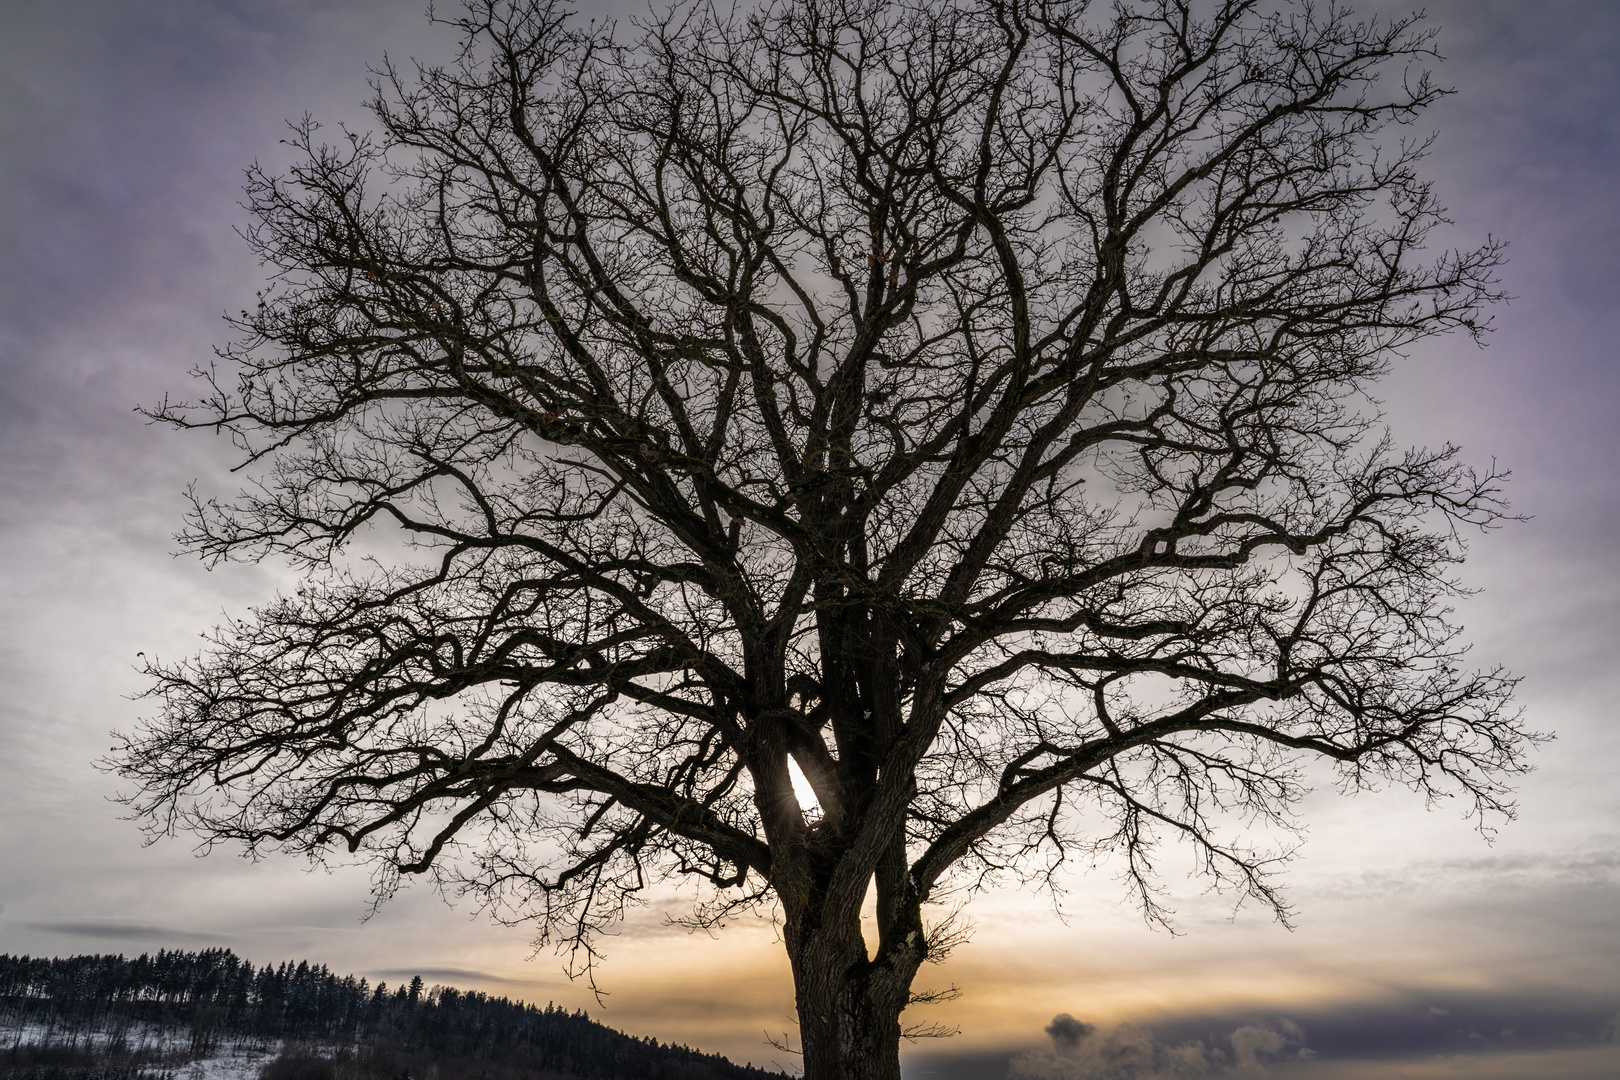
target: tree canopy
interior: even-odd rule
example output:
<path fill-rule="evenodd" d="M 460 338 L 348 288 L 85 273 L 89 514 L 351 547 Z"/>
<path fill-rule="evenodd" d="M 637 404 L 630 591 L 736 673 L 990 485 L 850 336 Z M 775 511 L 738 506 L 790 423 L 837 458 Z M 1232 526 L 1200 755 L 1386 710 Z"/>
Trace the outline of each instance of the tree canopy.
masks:
<path fill-rule="evenodd" d="M 1162 0 L 771 0 L 737 10 L 694 1 L 625 26 L 582 21 L 552 0 L 476 0 L 449 21 L 463 41 L 454 63 L 378 69 L 372 135 L 297 124 L 288 171 L 250 171 L 248 240 L 274 276 L 192 401 L 153 408 L 159 422 L 230 432 L 252 484 L 235 500 L 196 497 L 183 544 L 208 559 L 286 559 L 303 586 L 219 628 L 198 657 L 150 665 L 157 711 L 116 753 L 151 828 L 313 854 L 345 849 L 377 864 L 384 896 L 400 874 L 427 874 L 590 954 L 592 938 L 658 877 L 683 874 L 713 886 L 696 921 L 763 904 L 778 910 L 795 976 L 807 1076 L 892 1077 L 913 976 L 950 938 L 926 913 L 942 898 L 1082 855 L 1115 855 L 1150 918 L 1163 918 L 1152 871 L 1161 840 L 1186 840 L 1217 882 L 1285 911 L 1269 873 L 1282 852 L 1250 841 L 1252 821 L 1287 822 L 1308 760 L 1330 761 L 1349 788 L 1391 781 L 1499 814 L 1531 734 L 1510 705 L 1511 676 L 1467 667 L 1450 610 L 1465 532 L 1501 521 L 1500 472 L 1469 469 L 1453 447 L 1400 449 L 1383 427 L 1369 389 L 1408 348 L 1444 332 L 1483 333 L 1501 245 L 1426 252 L 1445 211 L 1421 170 L 1435 36 L 1419 20 L 1361 20 L 1340 7 Z M 863 943 L 860 911 L 875 891 L 877 945 Z"/>

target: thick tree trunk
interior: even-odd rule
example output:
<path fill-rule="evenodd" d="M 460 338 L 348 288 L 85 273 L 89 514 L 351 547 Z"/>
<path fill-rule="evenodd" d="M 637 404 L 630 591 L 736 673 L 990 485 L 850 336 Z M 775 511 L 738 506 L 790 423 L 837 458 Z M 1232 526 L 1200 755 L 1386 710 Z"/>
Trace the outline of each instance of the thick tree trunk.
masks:
<path fill-rule="evenodd" d="M 893 993 L 891 973 L 876 969 L 866 959 L 863 952 L 851 965 L 834 956 L 796 958 L 794 969 L 805 1080 L 900 1080 L 899 1046 L 901 1031 L 899 1016 L 905 1005 L 905 992 Z"/>
<path fill-rule="evenodd" d="M 831 711 L 844 781 L 818 831 L 806 835 L 797 805 L 777 826 L 778 834 L 804 837 L 803 846 L 773 842 L 775 883 L 784 906 L 784 937 L 794 976 L 805 1080 L 900 1080 L 901 1014 L 909 1002 L 911 983 L 927 951 L 915 885 L 908 876 L 903 818 L 914 789 L 881 782 L 901 726 L 901 707 L 892 690 L 901 683 L 892 636 L 874 642 L 866 617 L 852 618 L 853 608 L 830 606 L 839 618 L 822 620 L 823 694 L 842 693 Z M 870 957 L 860 914 L 869 890 L 875 892 L 877 945 Z M 767 800 L 761 808 L 768 818 L 777 805 Z M 911 777 L 903 763 L 895 775 Z"/>
<path fill-rule="evenodd" d="M 821 922 L 790 917 L 785 936 L 794 977 L 805 1080 L 900 1080 L 899 1045 L 901 1037 L 900 1015 L 909 1001 L 910 987 L 923 955 L 919 934 L 913 933 L 869 959 L 861 928 L 858 905 L 843 905 L 845 916 Z"/>

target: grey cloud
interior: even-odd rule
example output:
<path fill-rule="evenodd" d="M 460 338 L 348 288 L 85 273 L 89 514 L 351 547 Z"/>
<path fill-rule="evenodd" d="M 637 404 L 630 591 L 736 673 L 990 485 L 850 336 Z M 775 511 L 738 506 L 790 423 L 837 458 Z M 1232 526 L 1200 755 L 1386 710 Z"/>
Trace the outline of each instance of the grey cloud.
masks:
<path fill-rule="evenodd" d="M 1588 881 L 1606 880 L 1615 870 L 1620 869 L 1620 852 L 1612 850 L 1561 852 L 1449 860 L 1434 865 L 1447 871 L 1474 873 L 1495 876 L 1522 875 L 1527 877 L 1542 876 L 1563 880 L 1570 879 Z"/>
<path fill-rule="evenodd" d="M 1447 888 L 1490 889 L 1501 890 L 1507 887 L 1553 888 L 1571 886 L 1616 886 L 1616 872 L 1620 870 L 1620 853 L 1608 847 L 1427 861 L 1321 876 L 1313 884 L 1313 893 L 1320 897 L 1363 900 Z"/>
<path fill-rule="evenodd" d="M 1399 992 L 1377 1001 L 1348 1001 L 1272 1018 L 1225 1014 L 1164 1016 L 1148 1024 L 1123 1024 L 1104 1030 L 1061 1013 L 1047 1029 L 1049 1035 L 1087 1029 L 1072 1045 L 1053 1038 L 1052 1047 L 1000 1054 L 915 1055 L 908 1059 L 907 1076 L 919 1080 L 975 1080 L 999 1074 L 1014 1080 L 1304 1080 L 1319 1075 L 1340 1080 L 1351 1075 L 1384 1076 L 1408 1063 L 1493 1059 L 1532 1070 L 1521 1073 L 1482 1072 L 1478 1075 L 1567 1075 L 1559 1069 L 1577 1067 L 1559 1055 L 1599 1054 L 1620 1043 L 1620 1017 L 1614 997 L 1563 995 L 1543 989 L 1514 994 L 1459 994 L 1437 999 L 1432 993 Z"/>
<path fill-rule="evenodd" d="M 1292 1016 L 1260 1018 L 1225 1015 L 1165 1017 L 1148 1026 L 1127 1023 L 1103 1030 L 1061 1013 L 1047 1029 L 1053 1048 L 1011 1054 L 1006 1073 L 1008 1080 L 1251 1080 L 1281 1076 L 1305 1078 L 1357 1061 L 1369 1064 L 1480 1057 L 1535 1061 L 1539 1056 L 1620 1044 L 1620 1016 L 1612 999 L 1529 991 L 1519 994 L 1457 994 L 1436 1002 L 1434 995 L 1397 994 L 1380 1001 L 1343 1002 L 1339 1006 L 1295 1012 Z M 1082 1030 L 1078 1038 L 1061 1038 Z"/>
<path fill-rule="evenodd" d="M 116 940 L 215 943 L 226 940 L 225 935 L 199 931 L 189 931 L 159 925 L 98 920 L 53 920 L 26 923 L 30 928 L 55 934 Z"/>
<path fill-rule="evenodd" d="M 1059 1014 L 1046 1029 L 1054 1044 L 1053 1051 L 1029 1051 L 1012 1056 L 1007 1072 L 1008 1080 L 1193 1080 L 1200 1077 L 1257 1077 L 1265 1075 L 1267 1063 L 1287 1058 L 1309 1060 L 1312 1055 L 1302 1047 L 1304 1032 L 1290 1020 L 1241 1026 L 1222 1041 L 1232 1047 L 1232 1053 L 1198 1039 L 1172 1043 L 1158 1039 L 1152 1031 L 1127 1022 L 1104 1030 L 1064 1014 Z"/>
<path fill-rule="evenodd" d="M 1057 1051 L 1033 1051 L 1016 1055 L 1009 1064 L 1007 1075 L 1010 1080 L 1095 1080 L 1122 1075 L 1137 1077 L 1157 1077 L 1157 1044 L 1150 1032 L 1129 1024 L 1123 1024 L 1103 1031 L 1092 1030 L 1069 1046 L 1059 1042 Z"/>
<path fill-rule="evenodd" d="M 455 985 L 470 982 L 503 983 L 514 983 L 519 981 L 477 970 L 452 967 L 421 967 L 413 968 L 376 969 L 371 973 L 379 977 L 391 979 L 408 979 L 414 976 L 421 976 L 425 982 L 441 981 L 446 985 Z"/>
<path fill-rule="evenodd" d="M 1297 1059 L 1309 1032 L 1309 1048 L 1323 1060 L 1388 1059 L 1423 1056 L 1532 1051 L 1563 1047 L 1601 1045 L 1615 1022 L 1615 998 L 1603 995 L 1570 995 L 1543 988 L 1514 993 L 1438 995 L 1421 991 L 1398 992 L 1376 1001 L 1347 1001 L 1334 1006 L 1291 1011 L 1290 1019 L 1255 1020 L 1232 1014 L 1162 1018 L 1151 1025 L 1156 1037 L 1165 1042 L 1202 1041 L 1212 1045 L 1229 1038 L 1239 1055 L 1246 1045 L 1259 1055 L 1272 1040 L 1247 1029 L 1270 1029 L 1286 1041 L 1282 1056 Z"/>
<path fill-rule="evenodd" d="M 1047 1035 L 1051 1037 L 1055 1047 L 1060 1052 L 1074 1052 L 1084 1039 L 1095 1031 L 1095 1026 L 1078 1020 L 1068 1013 L 1061 1013 L 1044 1029 Z"/>

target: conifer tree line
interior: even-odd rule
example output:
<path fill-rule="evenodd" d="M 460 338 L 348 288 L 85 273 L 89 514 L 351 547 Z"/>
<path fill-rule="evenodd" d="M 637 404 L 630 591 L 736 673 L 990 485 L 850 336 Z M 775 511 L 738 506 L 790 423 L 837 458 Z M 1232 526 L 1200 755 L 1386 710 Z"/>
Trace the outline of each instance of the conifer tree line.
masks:
<path fill-rule="evenodd" d="M 187 1030 L 192 1056 L 216 1052 L 224 1042 L 256 1038 L 321 1043 L 344 1048 L 386 1046 L 392 1054 L 465 1059 L 505 1065 L 499 1074 L 517 1072 L 593 1076 L 667 1077 L 671 1080 L 749 1080 L 777 1075 L 680 1045 L 626 1035 L 551 1003 L 541 1008 L 525 1002 L 442 986 L 427 987 L 419 975 L 393 988 L 302 961 L 256 967 L 225 948 L 196 951 L 164 950 L 130 959 L 120 955 L 83 955 L 51 958 L 0 954 L 0 1022 L 15 1044 L 40 1037 L 71 1041 L 87 1032 L 124 1030 L 133 1022 Z"/>

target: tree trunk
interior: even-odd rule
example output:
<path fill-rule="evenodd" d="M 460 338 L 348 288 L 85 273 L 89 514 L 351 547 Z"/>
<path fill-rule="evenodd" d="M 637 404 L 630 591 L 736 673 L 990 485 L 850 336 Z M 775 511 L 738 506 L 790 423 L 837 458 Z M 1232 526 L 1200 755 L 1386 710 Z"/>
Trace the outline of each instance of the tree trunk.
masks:
<path fill-rule="evenodd" d="M 794 978 L 805 1080 L 900 1080 L 899 1045 L 901 1037 L 900 1015 L 908 1003 L 910 985 L 918 965 L 907 957 L 883 956 L 876 960 L 868 959 L 858 917 L 837 928 L 821 927 L 802 935 L 788 933 L 788 943 Z"/>
<path fill-rule="evenodd" d="M 901 1033 L 899 1014 L 905 1003 L 883 1000 L 864 970 L 868 963 L 863 956 L 852 970 L 812 970 L 813 964 L 795 963 L 796 994 L 805 1080 L 900 1080 L 899 1045 Z"/>

